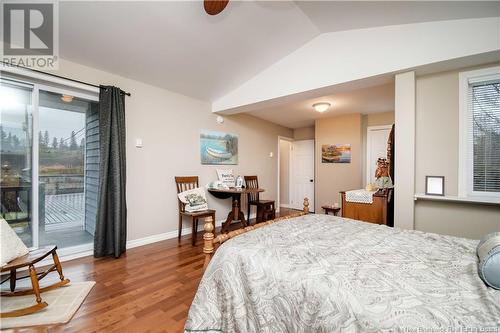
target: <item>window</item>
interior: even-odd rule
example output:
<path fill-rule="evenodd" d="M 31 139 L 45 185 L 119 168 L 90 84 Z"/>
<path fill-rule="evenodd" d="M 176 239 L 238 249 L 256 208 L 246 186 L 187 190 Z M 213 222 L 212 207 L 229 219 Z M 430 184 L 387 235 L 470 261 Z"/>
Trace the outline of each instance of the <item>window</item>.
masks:
<path fill-rule="evenodd" d="M 460 153 L 459 192 L 462 197 L 492 197 L 500 199 L 500 67 L 495 67 L 474 71 L 460 73 Z"/>

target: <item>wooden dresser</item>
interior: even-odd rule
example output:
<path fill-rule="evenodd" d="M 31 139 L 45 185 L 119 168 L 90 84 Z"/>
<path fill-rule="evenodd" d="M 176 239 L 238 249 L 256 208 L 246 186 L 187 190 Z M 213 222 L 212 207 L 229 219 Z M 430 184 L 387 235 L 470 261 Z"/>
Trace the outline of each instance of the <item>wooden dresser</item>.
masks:
<path fill-rule="evenodd" d="M 393 226 L 392 217 L 392 189 L 389 189 L 382 192 L 378 192 L 373 195 L 373 203 L 371 204 L 348 202 L 345 199 L 345 191 L 339 192 L 341 193 L 342 203 L 341 216 L 344 217 L 367 222 Z"/>

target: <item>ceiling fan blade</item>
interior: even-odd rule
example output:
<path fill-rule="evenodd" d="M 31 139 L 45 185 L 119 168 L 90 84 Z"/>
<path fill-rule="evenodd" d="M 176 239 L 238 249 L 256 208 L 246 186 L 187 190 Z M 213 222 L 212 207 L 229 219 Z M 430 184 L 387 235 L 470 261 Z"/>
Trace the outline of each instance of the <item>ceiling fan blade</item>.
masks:
<path fill-rule="evenodd" d="M 222 12 L 228 4 L 229 0 L 204 0 L 204 8 L 207 14 L 212 15 L 216 15 Z"/>

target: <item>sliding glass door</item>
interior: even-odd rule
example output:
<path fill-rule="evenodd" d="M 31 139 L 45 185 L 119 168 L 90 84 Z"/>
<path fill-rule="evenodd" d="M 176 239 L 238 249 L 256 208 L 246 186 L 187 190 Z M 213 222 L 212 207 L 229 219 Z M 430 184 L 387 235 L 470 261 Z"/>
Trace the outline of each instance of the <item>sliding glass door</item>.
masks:
<path fill-rule="evenodd" d="M 33 107 L 32 102 L 33 86 L 10 81 L 2 80 L 0 84 L 0 164 L 1 169 L 0 184 L 0 214 L 16 232 L 27 246 L 33 246 L 34 242 L 33 235 L 34 231 L 33 214 L 33 203 L 32 199 L 33 179 L 32 167 L 33 153 L 32 149 L 33 145 L 32 114 Z"/>
<path fill-rule="evenodd" d="M 97 208 L 99 147 L 97 103 L 97 94 L 89 94 L 69 89 L 38 84 L 28 85 L 14 81 L 2 80 L 1 100 L 2 106 L 1 122 L 2 128 L 1 167 L 2 165 L 1 188 L 2 217 L 9 223 L 28 246 L 33 247 L 54 244 L 61 248 L 71 248 L 90 249 L 93 241 Z M 33 194 L 35 188 L 39 189 Z"/>
<path fill-rule="evenodd" d="M 86 226 L 85 215 L 85 171 L 86 149 L 86 118 L 97 104 L 93 101 L 67 94 L 63 94 L 39 89 L 38 127 L 39 173 L 39 241 L 40 245 L 56 244 L 60 247 L 74 246 L 93 242 L 93 234 L 94 226 Z"/>

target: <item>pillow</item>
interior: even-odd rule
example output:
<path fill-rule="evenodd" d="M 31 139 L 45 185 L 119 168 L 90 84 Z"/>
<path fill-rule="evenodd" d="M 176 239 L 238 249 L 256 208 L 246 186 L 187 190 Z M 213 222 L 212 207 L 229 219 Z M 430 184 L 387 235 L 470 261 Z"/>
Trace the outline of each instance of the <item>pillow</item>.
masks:
<path fill-rule="evenodd" d="M 479 259 L 478 268 L 480 278 L 490 287 L 500 290 L 500 232 L 495 232 L 489 234 L 482 238 L 478 245 L 476 250 Z"/>
<path fill-rule="evenodd" d="M 185 191 L 178 194 L 179 200 L 185 204 L 185 211 L 190 212 L 194 212 L 198 211 L 207 210 L 208 206 L 206 198 L 204 189 L 200 188 L 197 188 Z"/>
<path fill-rule="evenodd" d="M 234 187 L 235 185 L 235 178 L 232 169 L 216 169 L 217 173 L 219 181 L 220 181 L 225 185 L 229 187 Z"/>
<path fill-rule="evenodd" d="M 5 220 L 0 218 L 0 266 L 3 266 L 9 262 L 28 253 L 29 251 L 28 249 L 12 228 L 8 224 Z"/>

